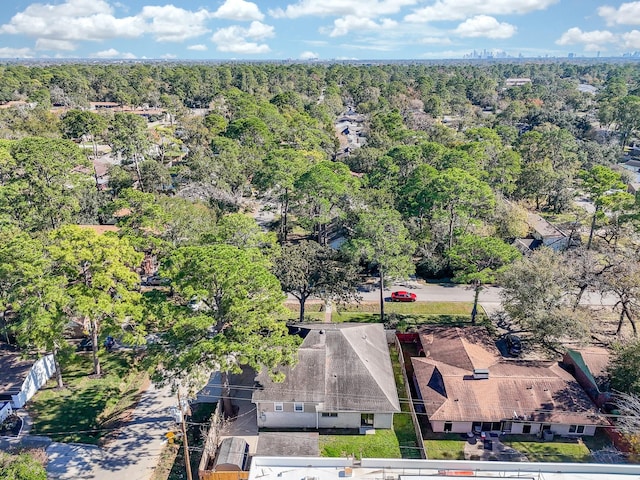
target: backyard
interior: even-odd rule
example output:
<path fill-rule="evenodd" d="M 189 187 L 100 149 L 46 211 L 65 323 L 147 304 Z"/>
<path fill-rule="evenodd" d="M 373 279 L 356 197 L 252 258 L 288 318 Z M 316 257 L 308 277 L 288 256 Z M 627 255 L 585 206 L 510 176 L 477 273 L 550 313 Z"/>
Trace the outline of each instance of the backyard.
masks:
<path fill-rule="evenodd" d="M 126 418 L 127 413 L 136 404 L 141 390 L 148 382 L 146 373 L 136 368 L 137 360 L 133 352 L 118 351 L 113 353 L 101 352 L 102 376 L 98 378 L 92 377 L 93 367 L 91 353 L 74 354 L 61 365 L 66 388 L 58 389 L 53 379 L 35 395 L 29 405 L 28 410 L 33 419 L 32 434 L 50 436 L 54 441 L 96 444 L 102 444 Z"/>

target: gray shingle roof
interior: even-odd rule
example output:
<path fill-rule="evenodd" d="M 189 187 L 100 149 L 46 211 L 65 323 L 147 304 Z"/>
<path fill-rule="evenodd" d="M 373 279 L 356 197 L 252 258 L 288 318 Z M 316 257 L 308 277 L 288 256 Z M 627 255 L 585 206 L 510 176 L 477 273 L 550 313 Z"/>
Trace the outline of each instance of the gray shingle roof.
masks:
<path fill-rule="evenodd" d="M 253 393 L 253 402 L 264 401 L 291 402 L 309 402 L 322 404 L 318 411 L 337 412 L 345 411 L 376 412 L 400 412 L 399 402 L 385 334 L 381 324 L 300 324 L 301 331 L 307 335 L 298 351 L 298 363 L 293 367 L 286 367 L 281 370 L 286 376 L 285 381 L 281 383 L 272 382 L 265 370 L 256 379 L 264 388 L 257 390 Z"/>

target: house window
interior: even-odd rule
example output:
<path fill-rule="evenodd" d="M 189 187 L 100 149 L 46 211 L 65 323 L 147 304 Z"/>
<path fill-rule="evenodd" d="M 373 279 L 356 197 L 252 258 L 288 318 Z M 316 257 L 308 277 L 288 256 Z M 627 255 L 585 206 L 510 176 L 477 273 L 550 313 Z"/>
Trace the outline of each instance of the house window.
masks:
<path fill-rule="evenodd" d="M 530 434 L 531 432 L 531 425 L 529 424 L 525 424 L 524 426 L 523 424 L 522 433 L 525 434 Z"/>
<path fill-rule="evenodd" d="M 444 431 L 447 432 L 451 432 L 452 428 L 452 422 L 445 422 L 444 425 Z"/>
<path fill-rule="evenodd" d="M 302 403 L 296 403 L 298 402 L 294 403 L 294 412 L 304 412 L 304 404 Z"/>
<path fill-rule="evenodd" d="M 334 412 L 322 412 L 322 417 L 338 417 L 338 413 Z"/>
<path fill-rule="evenodd" d="M 274 411 L 279 412 L 285 411 L 284 410 L 283 404 L 282 402 L 278 402 L 274 404 Z"/>
<path fill-rule="evenodd" d="M 585 427 L 584 425 L 570 425 L 569 428 L 569 433 L 576 433 L 580 434 L 584 433 Z"/>

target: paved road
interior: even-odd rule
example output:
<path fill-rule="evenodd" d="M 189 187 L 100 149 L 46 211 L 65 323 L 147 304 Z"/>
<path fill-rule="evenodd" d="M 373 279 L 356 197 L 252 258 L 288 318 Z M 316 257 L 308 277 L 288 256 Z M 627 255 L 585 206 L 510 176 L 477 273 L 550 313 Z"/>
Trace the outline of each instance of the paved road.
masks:
<path fill-rule="evenodd" d="M 474 295 L 473 288 L 466 285 L 453 284 L 451 283 L 427 284 L 412 282 L 413 283 L 393 285 L 385 289 L 385 298 L 390 300 L 391 291 L 402 290 L 406 290 L 416 294 L 418 301 L 443 302 L 472 302 Z M 484 286 L 480 294 L 479 302 L 484 305 L 499 307 L 501 303 L 501 296 L 502 288 L 493 286 Z M 604 297 L 597 293 L 586 293 L 581 300 L 581 304 L 585 305 L 600 306 L 600 305 L 609 306 L 616 304 L 616 299 L 608 295 Z M 360 294 L 363 301 L 371 302 L 375 302 L 379 301 L 379 291 L 377 288 L 371 291 L 361 291 Z"/>
<path fill-rule="evenodd" d="M 48 478 L 64 480 L 79 479 L 106 480 L 118 479 L 123 480 L 146 480 L 150 478 L 157 464 L 165 443 L 165 433 L 174 428 L 174 420 L 169 414 L 169 407 L 177 406 L 177 399 L 170 392 L 168 387 L 158 389 L 152 385 L 147 390 L 133 412 L 131 421 L 123 427 L 119 435 L 103 449 L 93 446 L 55 443 L 46 449 L 50 460 L 47 466 Z"/>

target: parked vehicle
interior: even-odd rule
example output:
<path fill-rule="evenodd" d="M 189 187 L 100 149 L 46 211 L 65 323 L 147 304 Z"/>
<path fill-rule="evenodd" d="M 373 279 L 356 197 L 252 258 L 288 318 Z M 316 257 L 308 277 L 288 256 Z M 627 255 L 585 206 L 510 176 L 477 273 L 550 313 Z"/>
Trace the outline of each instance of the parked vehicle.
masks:
<path fill-rule="evenodd" d="M 522 352 L 522 343 L 519 337 L 515 335 L 510 334 L 506 336 L 506 341 L 508 353 L 513 356 L 519 356 Z"/>
<path fill-rule="evenodd" d="M 93 342 L 91 338 L 89 337 L 84 337 L 77 346 L 77 350 L 80 351 L 92 351 L 93 347 Z"/>
<path fill-rule="evenodd" d="M 415 302 L 417 298 L 416 294 L 411 292 L 403 291 L 395 291 L 397 292 L 392 292 L 391 296 L 391 300 L 395 302 Z"/>
<path fill-rule="evenodd" d="M 165 286 L 170 284 L 170 279 L 161 277 L 157 275 L 147 276 L 145 283 L 145 285 L 150 286 Z"/>

